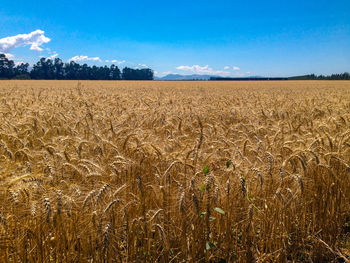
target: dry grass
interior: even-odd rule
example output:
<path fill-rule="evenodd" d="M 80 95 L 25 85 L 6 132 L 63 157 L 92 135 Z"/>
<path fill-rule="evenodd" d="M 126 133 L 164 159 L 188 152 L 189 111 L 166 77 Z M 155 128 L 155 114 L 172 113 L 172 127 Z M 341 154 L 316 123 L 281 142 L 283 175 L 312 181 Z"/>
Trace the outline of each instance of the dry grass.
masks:
<path fill-rule="evenodd" d="M 58 81 L 0 81 L 0 262 L 259 262 L 345 262 L 349 255 L 350 235 L 350 82 L 343 81 L 301 82 L 92 82 Z"/>

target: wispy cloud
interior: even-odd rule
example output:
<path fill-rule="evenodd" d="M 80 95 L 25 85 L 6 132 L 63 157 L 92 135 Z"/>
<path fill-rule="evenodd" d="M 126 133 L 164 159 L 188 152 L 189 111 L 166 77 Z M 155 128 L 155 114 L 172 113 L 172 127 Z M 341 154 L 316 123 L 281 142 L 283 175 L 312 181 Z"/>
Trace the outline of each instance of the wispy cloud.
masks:
<path fill-rule="evenodd" d="M 240 68 L 236 66 L 235 67 L 234 65 L 233 70 L 237 71 L 241 69 Z"/>
<path fill-rule="evenodd" d="M 112 60 L 105 60 L 105 62 L 110 63 L 115 63 L 119 65 L 124 63 L 127 61 L 123 60 L 120 60 L 122 61 L 114 59 Z"/>
<path fill-rule="evenodd" d="M 180 66 L 176 67 L 176 69 L 185 71 L 189 71 L 196 74 L 202 74 L 219 75 L 228 75 L 231 73 L 227 71 L 217 70 L 215 70 L 207 65 L 205 66 L 193 65 L 191 66 Z"/>
<path fill-rule="evenodd" d="M 149 67 L 145 64 L 138 64 L 138 66 L 145 68 Z"/>
<path fill-rule="evenodd" d="M 41 47 L 42 45 L 51 41 L 51 39 L 45 36 L 45 32 L 41 30 L 37 30 L 27 34 L 20 34 L 3 38 L 0 39 L 0 52 L 4 52 L 4 53 L 8 52 L 13 49 L 21 46 L 25 46 L 30 45 L 30 50 L 42 51 L 43 50 Z"/>
<path fill-rule="evenodd" d="M 4 53 L 4 54 L 8 59 L 12 60 L 14 57 L 14 55 L 9 53 Z"/>
<path fill-rule="evenodd" d="M 54 52 L 54 54 L 53 54 L 46 59 L 51 59 L 52 60 L 56 58 L 57 56 L 58 58 L 58 54 Z"/>
<path fill-rule="evenodd" d="M 21 61 L 17 61 L 15 62 L 14 62 L 16 66 L 23 64 L 26 64 L 26 62 Z"/>
<path fill-rule="evenodd" d="M 229 66 L 225 66 L 224 69 L 225 70 L 229 70 L 231 68 Z"/>
<path fill-rule="evenodd" d="M 165 71 L 167 72 L 163 72 L 159 74 L 157 75 L 161 77 L 171 74 L 173 74 L 173 72 L 172 71 Z"/>
<path fill-rule="evenodd" d="M 68 60 L 71 61 L 99 61 L 100 63 L 101 59 L 98 57 L 90 57 L 83 55 L 79 55 L 81 56 L 75 56 Z"/>

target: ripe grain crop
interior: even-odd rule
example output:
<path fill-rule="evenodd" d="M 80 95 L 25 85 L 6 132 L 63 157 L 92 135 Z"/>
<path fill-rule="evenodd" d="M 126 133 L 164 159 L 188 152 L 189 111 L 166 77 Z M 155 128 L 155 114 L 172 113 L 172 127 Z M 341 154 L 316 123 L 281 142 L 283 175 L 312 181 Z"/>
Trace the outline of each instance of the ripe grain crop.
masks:
<path fill-rule="evenodd" d="M 350 250 L 350 81 L 220 82 L 178 82 L 0 81 L 0 262 L 345 262 L 349 260 Z"/>

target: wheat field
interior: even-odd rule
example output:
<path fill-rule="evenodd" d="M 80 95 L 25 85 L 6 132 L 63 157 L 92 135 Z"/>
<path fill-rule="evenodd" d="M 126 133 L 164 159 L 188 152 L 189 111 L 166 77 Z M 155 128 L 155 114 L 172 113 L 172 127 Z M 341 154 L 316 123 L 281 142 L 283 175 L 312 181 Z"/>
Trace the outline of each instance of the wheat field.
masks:
<path fill-rule="evenodd" d="M 350 254 L 350 81 L 203 82 L 65 81 L 0 81 L 0 262 L 341 262 L 348 262 Z"/>

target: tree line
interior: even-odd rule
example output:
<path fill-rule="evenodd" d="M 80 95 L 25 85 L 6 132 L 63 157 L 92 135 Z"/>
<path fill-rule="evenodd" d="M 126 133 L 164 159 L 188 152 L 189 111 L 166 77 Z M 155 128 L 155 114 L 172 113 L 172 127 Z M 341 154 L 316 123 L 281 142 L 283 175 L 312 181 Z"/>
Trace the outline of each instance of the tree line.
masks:
<path fill-rule="evenodd" d="M 28 63 L 21 63 L 17 65 L 11 60 L 7 58 L 4 54 L 0 54 L 0 79 L 34 79 L 57 80 L 153 80 L 154 76 L 153 70 L 148 68 L 142 69 L 134 69 L 126 67 L 121 70 L 114 64 L 109 67 L 105 66 L 90 66 L 86 64 L 82 65 L 72 61 L 65 63 L 59 58 L 55 58 L 54 60 L 42 58 L 30 68 Z"/>
<path fill-rule="evenodd" d="M 350 80 L 350 75 L 348 72 L 344 72 L 346 73 L 327 75 L 318 75 L 312 74 L 300 76 L 290 77 L 287 79 L 292 80 Z"/>

